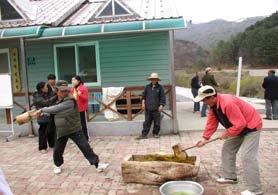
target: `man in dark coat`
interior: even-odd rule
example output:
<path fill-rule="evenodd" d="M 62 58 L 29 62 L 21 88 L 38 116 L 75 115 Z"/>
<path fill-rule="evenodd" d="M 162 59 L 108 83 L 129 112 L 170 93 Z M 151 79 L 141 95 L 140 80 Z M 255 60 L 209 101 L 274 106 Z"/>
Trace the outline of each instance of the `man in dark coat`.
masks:
<path fill-rule="evenodd" d="M 202 84 L 203 86 L 207 85 L 215 87 L 218 87 L 219 86 L 217 82 L 216 82 L 213 74 L 212 73 L 212 69 L 209 67 L 208 66 L 205 70 L 205 74 L 202 79 Z M 203 104 L 201 111 L 201 117 L 205 117 L 207 116 L 206 111 L 207 113 L 207 105 L 204 101 Z"/>
<path fill-rule="evenodd" d="M 264 96 L 265 100 L 266 117 L 263 119 L 270 120 L 278 120 L 278 77 L 276 76 L 275 75 L 275 70 L 269 70 L 268 72 L 268 76 L 264 78 L 264 80 L 262 86 L 265 90 Z"/>
<path fill-rule="evenodd" d="M 201 82 L 200 73 L 198 72 L 196 72 L 196 74 L 191 80 L 191 91 L 194 98 L 198 95 L 198 90 L 201 86 Z M 194 102 L 193 113 L 201 111 L 200 110 L 200 103 L 198 102 Z"/>
<path fill-rule="evenodd" d="M 166 100 L 163 87 L 157 82 L 160 81 L 159 77 L 157 73 L 152 73 L 148 79 L 152 82 L 146 86 L 144 90 L 143 95 L 142 108 L 145 109 L 145 120 L 143 124 L 143 128 L 142 133 L 137 139 L 146 139 L 151 127 L 152 121 L 154 122 L 153 131 L 153 135 L 155 138 L 159 138 L 161 113 L 162 112 L 165 105 Z"/>

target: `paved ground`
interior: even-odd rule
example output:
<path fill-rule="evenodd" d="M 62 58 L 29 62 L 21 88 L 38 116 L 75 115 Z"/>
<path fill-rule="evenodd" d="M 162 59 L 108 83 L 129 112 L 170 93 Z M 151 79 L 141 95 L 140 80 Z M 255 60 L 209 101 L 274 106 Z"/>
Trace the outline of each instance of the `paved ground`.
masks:
<path fill-rule="evenodd" d="M 26 137 L 17 139 L 10 142 L 5 142 L 1 138 L 0 147 L 0 164 L 1 168 L 4 172 L 14 194 L 74 194 L 111 195 L 159 195 L 158 186 L 152 186 L 137 184 L 126 184 L 122 182 L 121 175 L 120 164 L 123 157 L 129 154 L 141 153 L 166 152 L 171 152 L 171 146 L 176 143 L 181 142 L 185 146 L 189 146 L 197 141 L 201 135 L 201 132 L 196 132 L 186 133 L 184 132 L 179 135 L 173 135 L 163 136 L 158 139 L 150 138 L 146 140 L 135 141 L 133 136 L 115 137 L 94 137 L 91 144 L 102 160 L 109 162 L 111 165 L 107 171 L 103 173 L 97 173 L 94 167 L 90 166 L 79 151 L 74 144 L 68 144 L 65 153 L 65 162 L 62 175 L 53 175 L 52 168 L 52 150 L 42 156 L 37 150 L 37 138 L 30 138 Z M 240 191 L 245 189 L 242 174 L 242 170 L 240 160 L 238 163 L 239 184 L 235 185 L 220 185 L 215 183 L 214 180 L 221 172 L 220 163 L 220 149 L 223 142 L 219 141 L 214 144 L 209 144 L 205 147 L 201 149 L 192 149 L 189 153 L 197 155 L 201 160 L 201 165 L 199 175 L 197 179 L 204 187 L 206 195 L 226 195 L 239 194 Z M 278 160 L 278 131 L 264 131 L 262 133 L 260 150 L 259 155 L 263 188 L 266 195 L 273 195 L 278 194 L 278 167 L 276 163 Z"/>

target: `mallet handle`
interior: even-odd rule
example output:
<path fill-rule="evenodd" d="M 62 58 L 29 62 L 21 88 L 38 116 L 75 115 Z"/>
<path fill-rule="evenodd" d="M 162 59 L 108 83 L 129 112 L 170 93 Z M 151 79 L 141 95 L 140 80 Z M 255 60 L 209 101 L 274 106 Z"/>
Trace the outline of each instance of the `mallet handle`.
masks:
<path fill-rule="evenodd" d="M 216 138 L 212 139 L 206 142 L 205 144 L 212 142 L 213 142 L 220 139 L 221 138 Z M 182 150 L 183 152 L 190 149 L 197 147 L 196 145 L 189 147 Z"/>

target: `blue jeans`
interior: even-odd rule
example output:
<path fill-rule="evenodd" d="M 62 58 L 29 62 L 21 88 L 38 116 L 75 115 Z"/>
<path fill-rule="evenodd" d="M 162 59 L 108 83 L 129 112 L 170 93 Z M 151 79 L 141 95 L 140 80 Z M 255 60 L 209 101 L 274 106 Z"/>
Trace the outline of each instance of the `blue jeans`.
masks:
<path fill-rule="evenodd" d="M 200 102 L 194 102 L 193 112 L 194 111 L 200 111 Z M 194 99 L 198 94 L 198 89 L 194 88 L 192 88 L 191 91 L 193 95 Z"/>
<path fill-rule="evenodd" d="M 203 102 L 203 104 L 201 112 L 201 117 L 205 117 L 206 116 L 207 108 L 207 104 Z"/>

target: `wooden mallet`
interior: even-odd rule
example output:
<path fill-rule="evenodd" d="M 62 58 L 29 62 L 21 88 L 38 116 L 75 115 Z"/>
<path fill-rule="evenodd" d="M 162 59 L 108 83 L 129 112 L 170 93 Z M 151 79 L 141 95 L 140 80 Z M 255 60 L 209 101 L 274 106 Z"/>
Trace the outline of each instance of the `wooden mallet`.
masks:
<path fill-rule="evenodd" d="M 186 159 L 188 156 L 186 152 L 186 150 L 187 150 L 197 147 L 197 145 L 191 146 L 184 149 L 181 149 L 181 145 L 180 144 L 176 144 L 172 146 L 172 148 L 174 152 L 175 157 L 179 158 L 180 159 Z M 220 139 L 221 138 L 216 138 L 212 139 L 206 142 L 205 144 L 212 142 L 213 142 Z"/>

